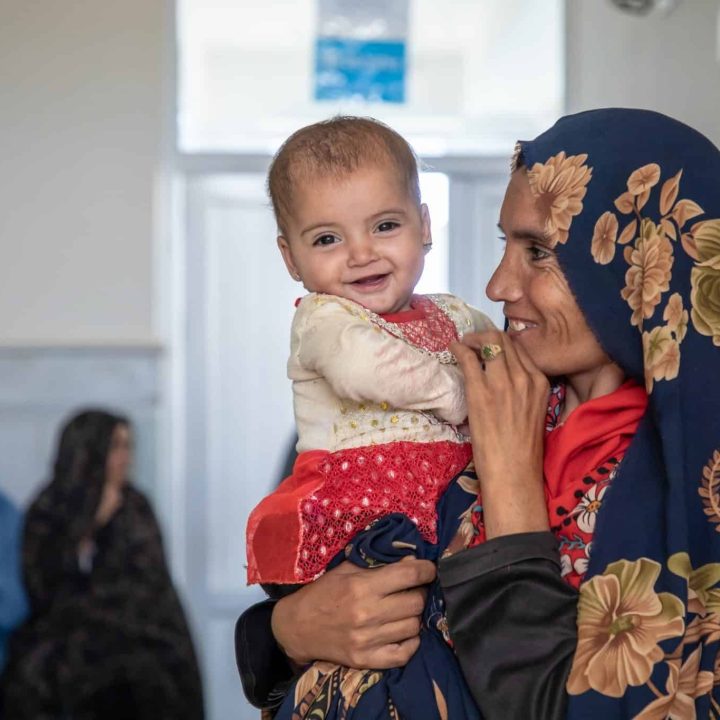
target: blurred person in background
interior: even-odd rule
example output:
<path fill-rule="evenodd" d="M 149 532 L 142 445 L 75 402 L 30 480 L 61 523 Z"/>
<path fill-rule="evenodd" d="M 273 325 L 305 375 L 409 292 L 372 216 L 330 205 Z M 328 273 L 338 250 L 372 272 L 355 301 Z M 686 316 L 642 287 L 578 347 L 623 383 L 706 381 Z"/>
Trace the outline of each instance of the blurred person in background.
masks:
<path fill-rule="evenodd" d="M 76 414 L 62 429 L 51 482 L 43 489 L 27 511 L 23 535 L 22 564 L 30 605 L 30 618 L 11 636 L 7 669 L 3 678 L 5 715 L 17 720 L 114 718 L 200 720 L 203 716 L 201 681 L 189 629 L 165 561 L 160 531 L 149 501 L 127 481 L 133 453 L 129 420 L 97 409 Z"/>
<path fill-rule="evenodd" d="M 20 555 L 20 537 L 22 529 L 22 517 L 20 512 L 4 493 L 0 490 L 0 673 L 6 664 L 8 638 L 15 627 L 21 623 L 27 614 L 27 600 L 21 578 Z M 2 700 L 0 696 L 0 709 L 2 706 Z"/>

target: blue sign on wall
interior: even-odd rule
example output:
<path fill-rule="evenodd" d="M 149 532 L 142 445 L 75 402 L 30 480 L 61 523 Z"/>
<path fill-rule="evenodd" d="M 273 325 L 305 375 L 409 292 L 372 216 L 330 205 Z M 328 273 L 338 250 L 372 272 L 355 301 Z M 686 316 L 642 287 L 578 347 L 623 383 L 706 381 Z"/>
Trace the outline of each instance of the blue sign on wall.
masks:
<path fill-rule="evenodd" d="M 389 40 L 362 40 L 347 38 L 319 37 L 316 43 L 315 86 L 315 99 L 321 100 L 355 99 L 376 102 L 405 103 L 406 47 L 405 41 Z"/>

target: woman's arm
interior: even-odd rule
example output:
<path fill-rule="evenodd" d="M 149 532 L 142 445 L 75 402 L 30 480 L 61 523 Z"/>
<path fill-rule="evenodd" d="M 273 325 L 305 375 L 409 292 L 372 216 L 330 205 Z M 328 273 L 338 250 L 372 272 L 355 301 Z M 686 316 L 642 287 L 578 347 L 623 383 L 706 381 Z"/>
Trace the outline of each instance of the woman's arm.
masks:
<path fill-rule="evenodd" d="M 481 488 L 483 516 L 487 538 L 526 532 L 549 530 L 543 483 L 544 426 L 549 392 L 549 381 L 534 365 L 528 355 L 506 335 L 498 330 L 464 336 L 462 343 L 451 345 L 464 376 L 474 460 Z M 499 346 L 503 349 L 495 358 L 481 361 L 477 354 L 486 343 Z"/>
<path fill-rule="evenodd" d="M 378 569 L 361 569 L 349 563 L 344 563 L 292 594 L 274 603 L 261 603 L 252 607 L 242 615 L 236 628 L 236 656 L 246 695 L 253 704 L 264 707 L 272 704 L 274 692 L 283 688 L 292 677 L 293 667 L 285 658 L 289 657 L 299 666 L 318 659 L 352 667 L 390 668 L 405 665 L 419 645 L 420 618 L 425 602 L 425 586 L 435 578 L 436 567 L 428 561 L 408 559 Z M 248 647 L 251 639 L 254 647 Z"/>
<path fill-rule="evenodd" d="M 472 693 L 486 720 L 559 720 L 564 717 L 567 698 L 565 687 L 576 645 L 576 614 L 577 592 L 561 579 L 556 540 L 550 532 L 534 532 L 502 536 L 440 561 L 439 573 L 445 599 L 450 630 L 456 652 Z"/>
<path fill-rule="evenodd" d="M 462 668 L 477 702 L 486 720 L 524 718 L 551 720 L 564 717 L 567 700 L 565 685 L 576 645 L 576 591 L 562 580 L 555 537 L 550 532 L 545 502 L 542 470 L 545 415 L 549 388 L 547 380 L 524 351 L 503 333 L 493 332 L 466 336 L 462 345 L 452 347 L 464 374 L 475 463 L 480 483 L 484 521 L 488 542 L 440 561 L 439 573 L 446 601 L 450 631 Z M 502 346 L 502 354 L 482 362 L 475 353 L 486 343 Z"/>
<path fill-rule="evenodd" d="M 272 615 L 276 600 L 266 600 L 250 607 L 240 615 L 235 628 L 235 642 L 236 660 L 245 696 L 252 705 L 259 708 L 274 708 L 280 703 L 295 675 L 295 668 L 273 636 L 271 626 Z"/>

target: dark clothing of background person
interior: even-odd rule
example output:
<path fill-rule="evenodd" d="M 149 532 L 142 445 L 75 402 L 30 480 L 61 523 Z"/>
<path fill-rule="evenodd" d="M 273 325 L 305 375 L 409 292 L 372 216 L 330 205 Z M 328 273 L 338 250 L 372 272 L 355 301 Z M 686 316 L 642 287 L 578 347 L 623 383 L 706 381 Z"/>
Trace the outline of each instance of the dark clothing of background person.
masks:
<path fill-rule="evenodd" d="M 0 490 L 0 674 L 5 665 L 7 641 L 11 633 L 24 619 L 28 611 L 28 604 L 21 577 L 20 558 L 20 547 L 22 528 L 22 515 L 4 493 Z"/>
<path fill-rule="evenodd" d="M 3 679 L 6 717 L 16 720 L 96 719 L 202 720 L 203 706 L 200 676 L 186 619 L 166 566 L 159 527 L 147 499 L 128 483 L 122 489 L 122 502 L 107 523 L 98 528 L 95 519 L 103 487 L 107 442 L 100 452 L 102 472 L 79 472 L 77 464 L 90 465 L 88 447 L 70 459 L 70 469 L 60 456 L 55 467 L 55 479 L 41 492 L 26 514 L 23 542 L 23 569 L 32 614 L 11 638 L 8 665 Z"/>
<path fill-rule="evenodd" d="M 0 489 L 0 676 L 5 665 L 9 638 L 14 629 L 24 620 L 28 611 L 28 604 L 21 576 L 20 550 L 22 527 L 22 515 L 6 495 Z M 0 687 L 0 718 L 2 718 L 2 691 Z"/>

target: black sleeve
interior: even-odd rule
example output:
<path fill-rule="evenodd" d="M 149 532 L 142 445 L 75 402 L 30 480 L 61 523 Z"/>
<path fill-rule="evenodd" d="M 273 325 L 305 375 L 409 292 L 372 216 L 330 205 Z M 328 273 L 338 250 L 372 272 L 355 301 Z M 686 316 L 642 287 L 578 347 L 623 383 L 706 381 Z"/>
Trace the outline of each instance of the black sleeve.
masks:
<path fill-rule="evenodd" d="M 273 635 L 271 625 L 272 612 L 275 604 L 271 599 L 256 604 L 247 609 L 238 619 L 235 630 L 236 659 L 246 699 L 257 708 L 274 709 L 280 705 L 294 678 L 294 672 L 288 660 Z"/>
<path fill-rule="evenodd" d="M 439 575 L 446 602 L 450 632 L 460 663 L 473 695 L 486 720 L 558 720 L 565 717 L 567 698 L 565 687 L 576 645 L 577 591 L 562 580 L 556 538 L 549 532 L 533 532 L 500 537 L 442 560 L 439 567 Z"/>

